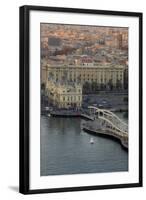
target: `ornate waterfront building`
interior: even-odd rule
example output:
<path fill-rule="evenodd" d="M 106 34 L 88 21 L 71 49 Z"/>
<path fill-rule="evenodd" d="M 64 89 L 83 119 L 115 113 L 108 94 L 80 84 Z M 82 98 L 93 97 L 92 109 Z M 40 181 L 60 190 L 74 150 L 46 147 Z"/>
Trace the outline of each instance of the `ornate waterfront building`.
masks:
<path fill-rule="evenodd" d="M 124 85 L 124 73 L 125 67 L 124 65 L 104 63 L 96 64 L 98 63 L 93 63 L 89 61 L 87 61 L 79 64 L 77 63 L 69 65 L 50 65 L 48 64 L 44 66 L 42 66 L 42 80 L 46 81 L 47 83 L 47 77 L 54 77 L 52 78 L 56 81 L 55 82 L 64 80 L 64 78 L 71 82 L 79 82 L 83 85 L 85 82 L 89 82 L 90 83 L 95 82 L 100 85 L 105 84 L 103 85 L 108 85 L 109 83 L 113 85 L 113 87 L 117 87 L 115 86 L 120 83 L 122 89 Z"/>
<path fill-rule="evenodd" d="M 58 108 L 80 108 L 82 105 L 82 88 L 81 84 L 74 83 L 70 83 L 63 81 L 65 82 L 56 82 L 52 80 L 48 80 L 47 83 L 46 87 L 48 92 L 48 97 L 52 104 Z"/>

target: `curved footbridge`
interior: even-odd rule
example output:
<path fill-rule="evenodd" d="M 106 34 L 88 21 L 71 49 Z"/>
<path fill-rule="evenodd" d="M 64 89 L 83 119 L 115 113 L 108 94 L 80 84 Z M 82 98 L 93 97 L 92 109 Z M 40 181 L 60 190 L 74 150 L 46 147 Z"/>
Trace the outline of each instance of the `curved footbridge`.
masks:
<path fill-rule="evenodd" d="M 89 106 L 90 114 L 91 117 L 92 115 L 92 121 L 88 121 L 83 124 L 82 125 L 83 130 L 90 133 L 99 134 L 103 136 L 107 136 L 112 137 L 119 140 L 124 148 L 128 149 L 128 125 L 120 119 L 117 115 L 110 111 L 109 110 L 101 109 L 98 108 L 93 106 Z"/>

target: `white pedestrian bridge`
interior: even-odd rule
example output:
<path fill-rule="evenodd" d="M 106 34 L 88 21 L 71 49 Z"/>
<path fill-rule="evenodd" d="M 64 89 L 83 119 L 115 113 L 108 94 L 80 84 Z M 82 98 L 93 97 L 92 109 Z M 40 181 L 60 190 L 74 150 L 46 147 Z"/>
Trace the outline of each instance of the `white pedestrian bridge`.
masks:
<path fill-rule="evenodd" d="M 95 120 L 87 122 L 83 125 L 83 129 L 86 131 L 107 135 L 114 137 L 120 140 L 124 147 L 128 148 L 128 125 L 120 119 L 117 115 L 110 111 L 105 109 L 101 109 L 94 106 L 89 106 L 88 108 L 90 112 L 90 116 Z"/>

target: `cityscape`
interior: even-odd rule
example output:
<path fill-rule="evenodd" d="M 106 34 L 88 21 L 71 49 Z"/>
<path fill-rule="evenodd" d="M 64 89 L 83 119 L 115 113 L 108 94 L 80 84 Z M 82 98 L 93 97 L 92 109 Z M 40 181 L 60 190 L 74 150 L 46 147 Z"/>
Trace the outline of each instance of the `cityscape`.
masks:
<path fill-rule="evenodd" d="M 128 27 L 106 27 L 82 25 L 50 24 L 40 23 L 40 45 L 41 53 L 40 57 L 41 61 L 40 65 L 41 73 L 41 130 L 40 134 L 41 142 L 41 168 L 40 172 L 41 176 L 67 174 L 111 172 L 124 171 L 128 171 Z"/>

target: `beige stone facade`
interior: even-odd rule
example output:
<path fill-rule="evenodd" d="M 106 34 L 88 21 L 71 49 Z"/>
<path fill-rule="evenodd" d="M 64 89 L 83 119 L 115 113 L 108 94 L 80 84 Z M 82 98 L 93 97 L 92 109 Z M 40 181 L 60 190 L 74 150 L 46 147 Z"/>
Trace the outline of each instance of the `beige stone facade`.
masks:
<path fill-rule="evenodd" d="M 60 84 L 62 83 L 57 83 L 51 80 L 48 80 L 47 83 L 46 87 L 47 87 L 49 101 L 50 99 L 55 107 L 56 106 L 58 108 L 80 108 L 82 105 L 82 87 L 81 85 L 76 83 L 71 85 L 71 84 L 66 83 Z"/>
<path fill-rule="evenodd" d="M 42 67 L 42 73 L 43 75 L 42 80 L 45 80 L 47 76 L 48 77 L 52 76 L 55 82 L 60 81 L 61 81 L 65 78 L 64 77 L 69 81 L 74 82 L 80 81 L 82 85 L 86 82 L 93 83 L 91 82 L 95 82 L 99 84 L 103 84 L 107 85 L 109 82 L 110 81 L 112 82 L 113 86 L 116 86 L 117 82 L 120 82 L 123 87 L 124 83 L 124 74 L 125 66 L 123 65 L 102 64 L 97 64 L 85 63 L 81 65 L 55 65 L 57 66 L 47 65 L 46 67 Z"/>

